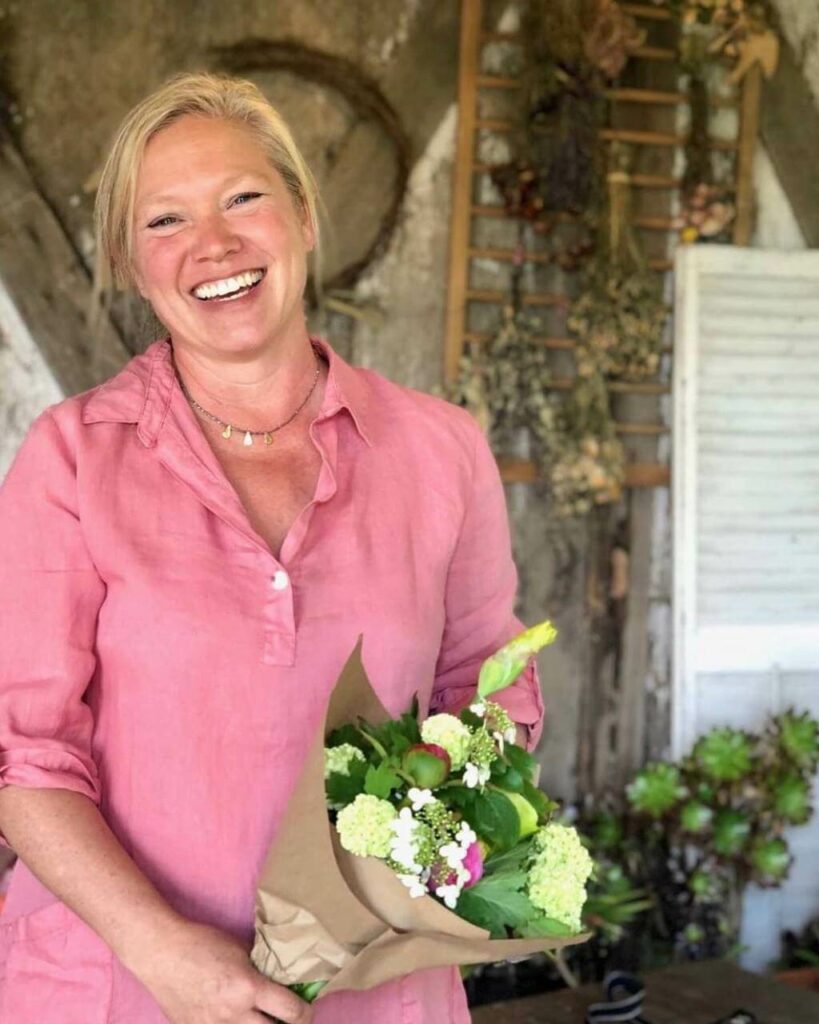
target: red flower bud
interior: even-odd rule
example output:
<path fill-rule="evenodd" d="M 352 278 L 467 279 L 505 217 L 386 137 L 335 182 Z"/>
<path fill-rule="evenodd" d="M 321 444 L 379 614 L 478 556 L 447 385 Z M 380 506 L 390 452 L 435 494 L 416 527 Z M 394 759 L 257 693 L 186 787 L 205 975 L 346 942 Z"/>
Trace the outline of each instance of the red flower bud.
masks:
<path fill-rule="evenodd" d="M 451 770 L 451 760 L 446 750 L 437 744 L 425 743 L 420 743 L 409 748 L 403 757 L 403 769 L 412 776 L 419 788 L 426 789 L 432 789 L 442 784 L 448 776 Z"/>

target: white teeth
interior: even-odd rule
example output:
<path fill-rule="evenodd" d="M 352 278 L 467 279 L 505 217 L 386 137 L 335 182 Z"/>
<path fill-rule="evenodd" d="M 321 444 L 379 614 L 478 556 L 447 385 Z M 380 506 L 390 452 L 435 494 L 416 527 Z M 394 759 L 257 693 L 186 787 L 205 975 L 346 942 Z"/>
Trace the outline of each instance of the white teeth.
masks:
<path fill-rule="evenodd" d="M 259 282 L 263 276 L 263 270 L 253 270 L 231 277 L 201 285 L 194 289 L 194 295 L 201 299 L 211 299 L 226 296 L 252 286 Z"/>

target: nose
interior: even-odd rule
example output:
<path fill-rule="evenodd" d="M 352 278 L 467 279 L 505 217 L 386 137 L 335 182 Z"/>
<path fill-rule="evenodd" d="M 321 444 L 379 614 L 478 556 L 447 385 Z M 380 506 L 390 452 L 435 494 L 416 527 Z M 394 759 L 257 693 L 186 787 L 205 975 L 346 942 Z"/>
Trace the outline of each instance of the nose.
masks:
<path fill-rule="evenodd" d="M 240 240 L 224 217 L 216 213 L 199 223 L 193 245 L 193 255 L 195 259 L 202 261 L 220 261 L 238 252 L 241 246 Z"/>

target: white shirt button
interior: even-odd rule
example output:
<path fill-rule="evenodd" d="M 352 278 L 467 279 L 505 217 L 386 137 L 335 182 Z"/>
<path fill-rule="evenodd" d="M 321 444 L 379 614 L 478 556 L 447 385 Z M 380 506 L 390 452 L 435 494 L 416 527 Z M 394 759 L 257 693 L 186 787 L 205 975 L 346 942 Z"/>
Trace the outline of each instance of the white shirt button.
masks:
<path fill-rule="evenodd" d="M 273 588 L 278 591 L 283 590 L 288 586 L 289 580 L 288 574 L 282 570 L 276 571 L 271 580 Z"/>

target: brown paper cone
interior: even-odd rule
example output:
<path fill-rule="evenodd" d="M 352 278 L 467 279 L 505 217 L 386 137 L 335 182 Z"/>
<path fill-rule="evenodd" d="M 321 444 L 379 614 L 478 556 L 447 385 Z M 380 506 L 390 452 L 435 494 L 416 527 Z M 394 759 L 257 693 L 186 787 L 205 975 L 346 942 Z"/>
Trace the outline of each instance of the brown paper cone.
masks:
<path fill-rule="evenodd" d="M 256 941 L 251 955 L 255 967 L 279 984 L 319 980 L 329 981 L 320 996 L 342 989 L 368 989 L 405 974 L 430 967 L 492 962 L 584 942 L 587 934 L 564 939 L 489 939 L 489 933 L 463 920 L 428 895 L 415 900 L 388 866 L 375 858 L 357 858 L 341 848 L 327 814 L 324 785 L 324 738 L 331 730 L 362 717 L 376 725 L 389 717 L 369 682 L 362 664 L 360 638 L 334 689 L 323 728 L 317 736 L 262 871 L 256 905 Z"/>

